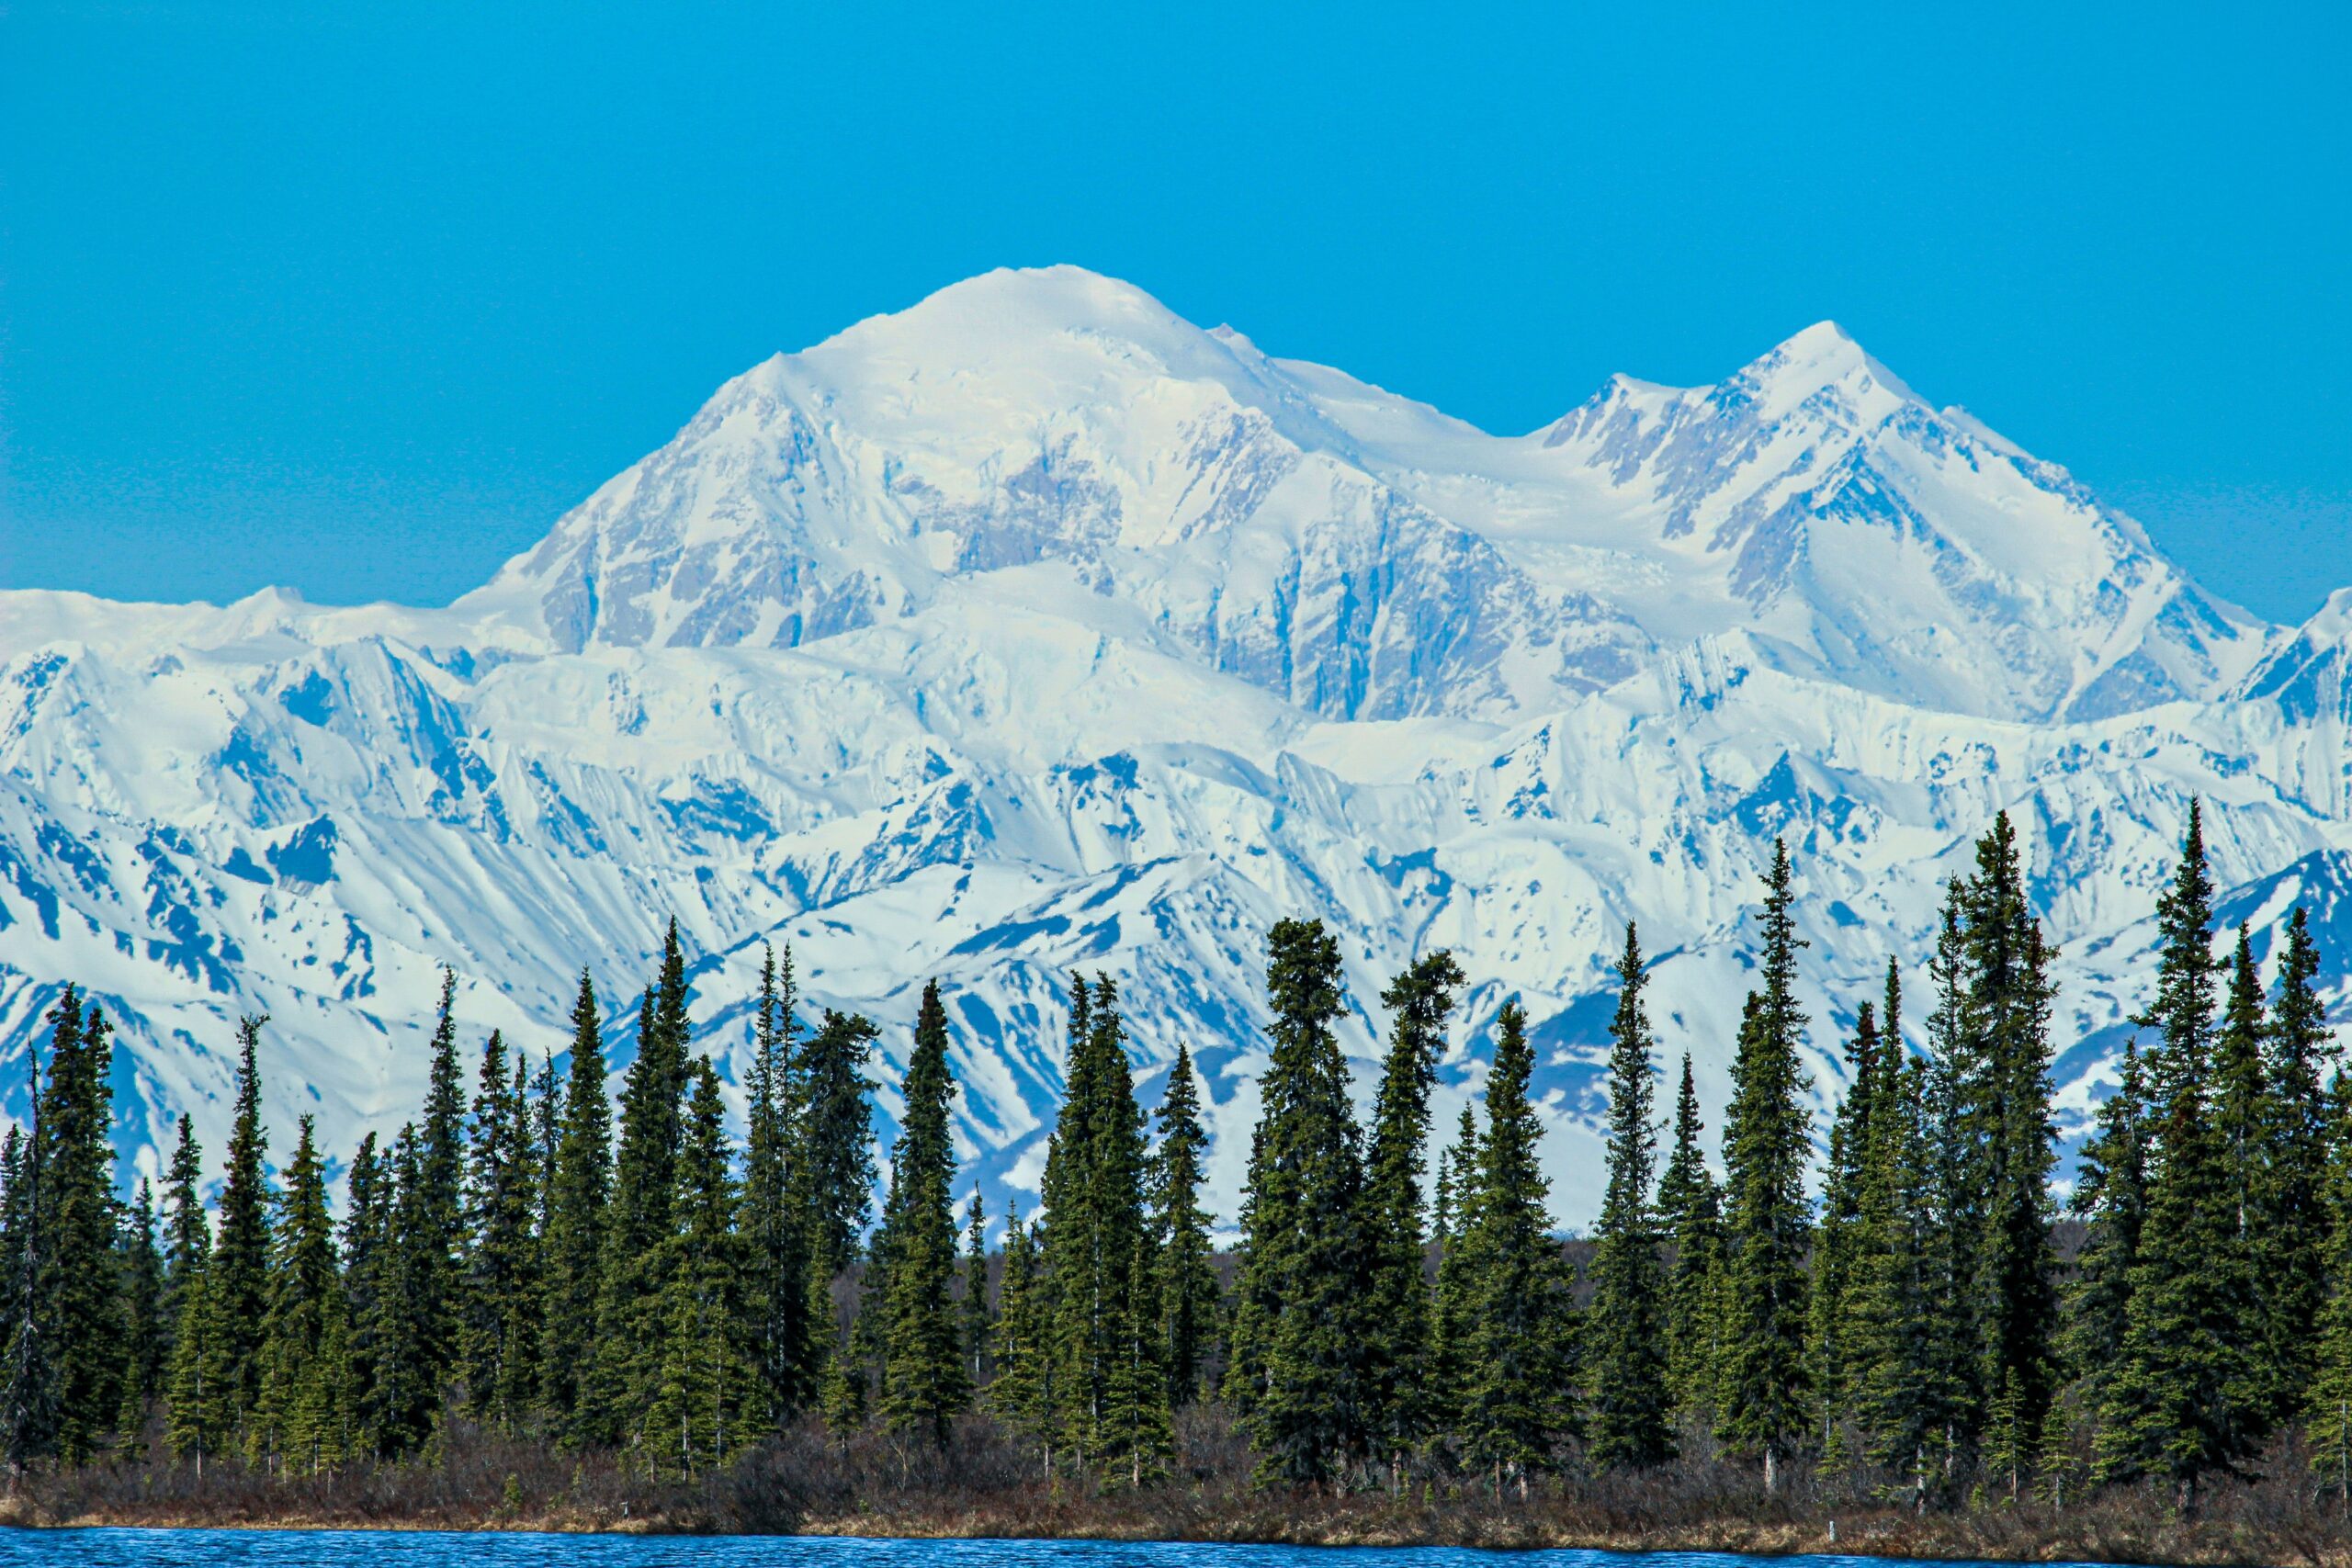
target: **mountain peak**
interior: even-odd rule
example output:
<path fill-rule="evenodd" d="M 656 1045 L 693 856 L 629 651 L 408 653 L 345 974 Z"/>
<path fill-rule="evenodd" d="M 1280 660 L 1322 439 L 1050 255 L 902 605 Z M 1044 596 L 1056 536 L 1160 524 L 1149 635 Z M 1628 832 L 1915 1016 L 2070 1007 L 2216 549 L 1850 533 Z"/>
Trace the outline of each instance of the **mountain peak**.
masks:
<path fill-rule="evenodd" d="M 1912 389 L 1834 321 L 1824 320 L 1803 329 L 1741 369 L 1727 384 L 1763 407 L 1767 417 L 1779 418 L 1826 389 L 1843 389 L 1849 403 L 1883 402 L 1890 404 L 1919 400 Z"/>

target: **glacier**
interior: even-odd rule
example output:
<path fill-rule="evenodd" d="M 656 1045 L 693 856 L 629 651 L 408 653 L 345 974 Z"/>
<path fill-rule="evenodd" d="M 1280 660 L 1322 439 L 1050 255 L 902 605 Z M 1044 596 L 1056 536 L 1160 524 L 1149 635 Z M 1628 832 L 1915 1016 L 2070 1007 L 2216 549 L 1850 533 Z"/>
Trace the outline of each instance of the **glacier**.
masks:
<path fill-rule="evenodd" d="M 25 1113 L 26 1058 L 63 982 L 82 983 L 118 1021 L 117 1143 L 148 1174 L 183 1111 L 217 1151 L 228 1119 L 234 1018 L 265 1011 L 268 1111 L 282 1145 L 304 1112 L 338 1152 L 415 1113 L 440 964 L 456 968 L 464 1028 L 560 1055 L 582 965 L 597 978 L 617 1067 L 667 920 L 685 936 L 701 1043 L 739 1084 L 762 942 L 791 945 L 808 1005 L 864 1010 L 885 1025 L 876 1093 L 887 1134 L 916 998 L 934 976 L 951 999 L 959 1150 L 992 1203 L 1033 1201 L 1063 1066 L 1059 995 L 1073 968 L 1117 979 L 1147 1104 L 1182 1041 L 1201 1065 L 1215 1142 L 1211 1199 L 1229 1220 L 1257 1102 L 1262 937 L 1278 918 L 1319 915 L 1340 935 L 1355 1010 L 1344 1038 L 1369 1090 L 1384 980 L 1419 951 L 1450 945 L 1472 978 L 1437 1100 L 1440 1128 L 1479 1089 L 1494 1012 L 1516 994 L 1535 1020 L 1555 1215 L 1574 1226 L 1597 1212 L 1610 963 L 1630 919 L 1652 954 L 1664 1066 L 1689 1052 L 1713 1122 L 1724 1100 L 1759 872 L 1781 836 L 1800 870 L 1813 1094 L 1825 1111 L 1839 1092 L 1841 1036 L 1893 953 L 1918 995 L 1940 891 L 1998 810 L 2018 826 L 2037 909 L 2060 948 L 2058 1095 L 2067 1137 L 2079 1138 L 2147 983 L 2154 897 L 2198 796 L 2228 919 L 2267 927 L 2308 905 L 2338 1004 L 2352 976 L 2352 816 L 2343 744 L 2352 593 L 2298 627 L 2272 626 L 2200 591 L 2129 517 L 1961 409 L 1933 407 L 1831 322 L 1809 327 L 1713 387 L 1677 389 L 1619 377 L 1542 430 L 1498 437 L 1328 367 L 1269 356 L 1232 329 L 1200 330 L 1134 287 L 1071 266 L 981 276 L 728 381 L 670 443 L 604 485 L 491 581 L 447 607 L 318 607 L 277 589 L 224 606 L 118 604 L 62 592 L 0 591 L 0 1111 Z"/>

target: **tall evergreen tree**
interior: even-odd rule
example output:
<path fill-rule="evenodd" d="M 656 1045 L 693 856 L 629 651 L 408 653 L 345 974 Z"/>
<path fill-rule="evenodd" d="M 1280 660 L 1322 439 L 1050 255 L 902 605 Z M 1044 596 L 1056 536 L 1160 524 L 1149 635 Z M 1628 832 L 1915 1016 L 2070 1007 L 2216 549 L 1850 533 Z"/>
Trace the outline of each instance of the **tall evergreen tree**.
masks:
<path fill-rule="evenodd" d="M 1199 1085 L 1187 1043 L 1180 1043 L 1159 1114 L 1160 1135 L 1153 1164 L 1151 1233 L 1158 1251 L 1162 1354 L 1168 1370 L 1170 1403 L 1179 1407 L 1191 1404 L 1202 1393 L 1217 1333 L 1221 1288 L 1214 1263 L 1210 1216 L 1201 1203 L 1208 1138 L 1201 1120 Z"/>
<path fill-rule="evenodd" d="M 902 1090 L 905 1101 L 899 1136 L 893 1147 L 891 1206 L 884 1220 L 888 1269 L 882 1416 L 894 1431 L 923 1431 L 944 1448 L 952 1418 L 967 1403 L 971 1391 L 952 1298 L 956 1256 L 952 1189 L 955 1163 L 950 1118 L 956 1086 L 947 1064 L 948 1025 L 936 981 L 925 987 Z"/>
<path fill-rule="evenodd" d="M 666 936 L 659 980 L 641 998 L 637 1057 L 628 1069 L 623 1092 L 612 1197 L 608 1212 L 592 1402 L 605 1416 L 605 1439 L 639 1442 L 661 1376 L 667 1270 L 677 1263 L 677 1249 L 662 1245 L 672 1236 L 691 1039 L 681 938 L 673 919 Z M 651 1440 L 668 1443 L 666 1431 Z"/>
<path fill-rule="evenodd" d="M 537 1383 L 537 1342 L 543 1325 L 539 1274 L 537 1179 L 526 1077 L 519 1059 L 511 1071 L 501 1033 L 493 1030 L 484 1046 L 473 1108 L 467 1191 L 469 1245 L 464 1258 L 461 1348 L 469 1412 L 505 1431 L 514 1432 L 528 1416 Z"/>
<path fill-rule="evenodd" d="M 1436 1066 L 1445 1047 L 1445 1027 L 1465 978 L 1451 953 L 1443 949 L 1421 957 L 1394 978 L 1380 998 L 1393 1016 L 1368 1152 L 1363 1220 L 1366 1250 L 1367 1421 L 1373 1441 L 1389 1464 L 1393 1484 L 1401 1484 L 1403 1460 L 1424 1443 L 1432 1431 L 1428 1400 L 1431 1306 L 1427 1270 L 1423 1189 Z"/>
<path fill-rule="evenodd" d="M 1481 1160 L 1475 1112 L 1466 1103 L 1462 1109 L 1453 1144 L 1441 1155 L 1432 1219 L 1441 1249 L 1431 1308 L 1430 1380 L 1425 1391 L 1431 1425 L 1440 1433 L 1458 1432 L 1463 1414 L 1463 1396 L 1472 1378 L 1476 1280 L 1473 1239 L 1476 1233 Z"/>
<path fill-rule="evenodd" d="M 2039 1430 L 2054 1391 L 2059 1310 L 2049 1180 L 2056 1164 L 2054 1123 L 2051 1109 L 2051 1017 L 2055 990 L 2048 974 L 2052 953 L 2028 905 L 2021 854 L 2005 812 L 1976 845 L 1977 870 L 1967 889 L 1966 963 L 1969 1023 L 1979 1038 L 1980 1088 L 1971 1112 L 1981 1151 L 1962 1179 L 1983 1196 L 1981 1222 L 1966 1248 L 1967 1277 L 1957 1283 L 1973 1307 L 1972 1382 L 1980 1420 L 1996 1398 L 2007 1397 L 2011 1454 L 2021 1451 L 2016 1434 Z"/>
<path fill-rule="evenodd" d="M 980 1191 L 975 1185 L 966 1211 L 966 1244 L 960 1278 L 959 1311 L 961 1348 L 971 1390 L 976 1393 L 985 1386 L 992 1317 L 989 1298 L 989 1277 L 985 1210 Z"/>
<path fill-rule="evenodd" d="M 799 1157 L 792 1176 L 792 1206 L 811 1226 L 810 1258 L 820 1289 L 850 1266 L 867 1222 L 876 1173 L 873 1158 L 871 1089 L 865 1075 L 876 1035 L 876 1026 L 863 1016 L 827 1010 L 821 1024 L 805 1045 L 795 1085 Z"/>
<path fill-rule="evenodd" d="M 987 1407 L 1007 1428 L 1040 1445 L 1047 1472 L 1051 1472 L 1058 1429 L 1052 1303 L 1046 1292 L 1040 1262 L 1028 1227 L 1023 1226 L 1017 1210 L 1009 1210 L 995 1338 L 998 1370 L 986 1393 Z"/>
<path fill-rule="evenodd" d="M 1862 1246 L 1861 1208 L 1872 1119 L 1877 1111 L 1880 1048 L 1874 1004 L 1863 1002 L 1847 1052 L 1847 1088 L 1833 1118 L 1812 1274 L 1812 1319 L 1810 1326 L 1815 1394 L 1819 1405 L 1825 1464 L 1835 1471 L 1845 1461 L 1844 1434 L 1853 1384 L 1858 1257 Z"/>
<path fill-rule="evenodd" d="M 659 1244 L 669 1258 L 657 1274 L 662 1285 L 655 1315 L 661 1336 L 651 1349 L 655 1370 L 642 1427 L 642 1450 L 657 1473 L 667 1472 L 673 1458 L 685 1476 L 722 1466 L 742 1440 L 742 1406 L 755 1388 L 742 1341 L 744 1273 L 736 1218 L 739 1195 L 730 1173 L 718 1079 L 707 1058 L 696 1058 L 689 1069 L 693 1090 L 684 1110 L 676 1168 L 678 1184 L 671 1208 L 676 1228 Z"/>
<path fill-rule="evenodd" d="M 166 1361 L 175 1335 L 184 1296 L 210 1252 L 210 1225 L 201 1195 L 202 1174 L 201 1147 L 194 1134 L 191 1118 L 183 1112 L 178 1122 L 176 1142 L 166 1169 L 163 1236 L 164 1279 L 161 1309 L 166 1326 Z"/>
<path fill-rule="evenodd" d="M 260 1351 L 259 1393 L 247 1438 L 248 1453 L 255 1461 L 314 1474 L 341 1461 L 351 1447 L 351 1418 L 354 1407 L 347 1305 L 326 1194 L 323 1168 L 315 1145 L 313 1117 L 302 1116 L 276 1231 L 268 1300 Z"/>
<path fill-rule="evenodd" d="M 543 1248 L 546 1308 L 539 1357 L 542 1403 L 560 1440 L 573 1446 L 604 1437 L 613 1428 L 605 1412 L 582 1409 L 584 1373 L 596 1351 L 596 1308 L 602 1285 L 610 1182 L 610 1113 L 598 1007 L 592 976 L 583 969 L 571 1015 L 573 1033 L 556 1145 L 548 1180 L 548 1219 Z"/>
<path fill-rule="evenodd" d="M 170 1339 L 164 1314 L 164 1268 L 151 1184 L 142 1178 L 132 1201 L 123 1206 L 119 1218 L 118 1249 L 119 1287 L 124 1325 L 122 1400 L 117 1425 L 127 1437 L 136 1439 L 144 1427 L 150 1408 L 164 1393 Z"/>
<path fill-rule="evenodd" d="M 349 1335 L 350 1450 L 356 1455 L 368 1451 L 373 1434 L 382 1429 L 381 1377 L 386 1350 L 381 1336 L 387 1328 L 385 1294 L 393 1244 L 391 1176 L 373 1133 L 363 1135 L 347 1171 L 345 1211 L 340 1235 L 345 1314 Z"/>
<path fill-rule="evenodd" d="M 208 1292 L 220 1339 L 225 1407 L 240 1424 L 249 1415 L 259 1396 L 262 1366 L 259 1355 L 269 1297 L 272 1195 L 266 1170 L 267 1138 L 260 1119 L 261 1085 L 255 1058 L 265 1017 L 248 1017 L 241 1021 L 236 1100 L 220 1200 L 218 1231 L 208 1269 Z"/>
<path fill-rule="evenodd" d="M 1539 1122 L 1528 1091 L 1534 1061 L 1521 1006 L 1506 1001 L 1498 1017 L 1494 1063 L 1487 1086 L 1487 1125 L 1480 1143 L 1478 1197 L 1464 1245 L 1472 1268 L 1469 1373 L 1460 1420 L 1464 1461 L 1474 1469 L 1488 1472 L 1497 1489 L 1513 1481 L 1524 1498 L 1530 1476 L 1553 1467 L 1561 1439 L 1577 1430 L 1570 1283 L 1564 1255 L 1549 1226 L 1548 1187 L 1538 1159 Z"/>
<path fill-rule="evenodd" d="M 2216 964 L 2210 951 L 2212 889 L 2204 854 L 2200 812 L 2193 803 L 2178 871 L 2158 900 L 2159 959 L 2155 998 L 2139 1021 L 2159 1034 L 2153 1058 L 2147 1214 L 2131 1279 L 2120 1360 L 2106 1394 L 2098 1438 L 2098 1472 L 2107 1480 L 2155 1473 L 2171 1481 L 2184 1512 L 2194 1510 L 2204 1476 L 2237 1469 L 2262 1436 L 2255 1335 L 2259 1328 L 2236 1235 L 2236 1207 L 2226 1148 L 2212 1113 Z"/>
<path fill-rule="evenodd" d="M 1804 1426 L 1809 1393 L 1804 1353 L 1806 1306 L 1805 1259 L 1811 1231 L 1803 1179 L 1809 1155 L 1809 1120 L 1801 1101 L 1809 1083 L 1798 1055 L 1805 1018 L 1794 995 L 1797 976 L 1792 871 L 1785 845 L 1777 842 L 1763 909 L 1762 988 L 1751 993 L 1739 1040 L 1724 1144 L 1727 1199 L 1724 1225 L 1729 1312 L 1719 1378 L 1718 1437 L 1732 1454 L 1761 1461 L 1768 1492 L 1776 1485 L 1778 1462 L 1791 1454 Z"/>
<path fill-rule="evenodd" d="M 789 947 L 779 959 L 772 947 L 763 947 L 760 987 L 754 1008 L 753 1056 L 749 1079 L 744 1200 L 745 1239 L 755 1362 L 761 1396 L 756 1414 L 766 1427 L 776 1429 L 816 1401 L 824 1306 L 809 1264 L 812 1219 L 795 1206 L 794 1175 L 800 1163 L 796 1116 L 798 1032 L 797 982 Z"/>
<path fill-rule="evenodd" d="M 1651 1189 L 1657 1152 L 1653 1035 L 1644 998 L 1646 982 L 1637 931 L 1630 920 L 1618 968 L 1619 999 L 1611 1027 L 1607 1179 L 1597 1233 L 1587 1356 L 1590 1406 L 1589 1454 L 1604 1468 L 1634 1468 L 1657 1464 L 1675 1453 L 1666 1337 L 1667 1288 Z"/>
<path fill-rule="evenodd" d="M 1243 1223 L 1246 1243 L 1226 1387 L 1259 1456 L 1261 1483 L 1308 1488 L 1335 1486 L 1367 1447 L 1365 1251 L 1362 1235 L 1363 1163 L 1334 1023 L 1345 1010 L 1339 946 L 1321 922 L 1284 919 L 1269 936 L 1270 1060 L 1261 1082 L 1261 1112 L 1250 1164 Z"/>
<path fill-rule="evenodd" d="M 47 1445 L 68 1466 L 89 1461 L 113 1428 L 122 1407 L 125 1322 L 113 1264 L 117 1229 L 111 1138 L 110 1028 L 96 1007 L 83 1011 L 74 987 L 68 986 L 56 1010 L 47 1082 L 42 1089 L 34 1157 L 40 1174 L 37 1225 L 42 1242 L 35 1305 L 51 1371 L 54 1412 Z"/>
<path fill-rule="evenodd" d="M 417 1351 L 423 1358 L 423 1373 L 437 1402 L 443 1385 L 457 1368 L 462 1349 L 462 1250 L 465 1238 L 466 1100 L 457 1044 L 454 1004 L 457 984 L 455 971 L 445 964 L 435 1030 L 430 1043 L 427 1089 L 418 1126 L 416 1181 L 404 1245 L 410 1252 L 416 1302 Z"/>
<path fill-rule="evenodd" d="M 2267 1167 L 2257 1215 L 2265 1243 L 2260 1274 L 2266 1283 L 2263 1332 L 2273 1410 L 2283 1416 L 2313 1376 L 2318 1337 L 2310 1331 L 2324 1303 L 2334 1224 L 2327 1197 L 2330 1112 L 2322 1076 L 2339 1054 L 2315 987 L 2320 963 L 2303 908 L 2298 907 L 2290 919 L 2267 1036 Z"/>
<path fill-rule="evenodd" d="M 1669 1155 L 1657 1190 L 1658 1226 L 1671 1245 L 1673 1257 L 1667 1285 L 1664 1327 L 1668 1383 L 1677 1421 L 1686 1425 L 1712 1425 L 1718 1336 L 1715 1307 L 1722 1255 L 1720 1189 L 1707 1166 L 1701 1144 L 1702 1123 L 1690 1057 L 1683 1056 Z"/>

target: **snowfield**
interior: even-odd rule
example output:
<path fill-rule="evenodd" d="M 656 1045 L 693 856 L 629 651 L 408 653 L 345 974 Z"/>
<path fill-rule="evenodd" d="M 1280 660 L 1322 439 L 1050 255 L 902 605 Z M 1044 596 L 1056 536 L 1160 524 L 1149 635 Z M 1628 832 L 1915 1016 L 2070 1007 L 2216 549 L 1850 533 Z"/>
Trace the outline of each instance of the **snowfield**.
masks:
<path fill-rule="evenodd" d="M 1812 326 L 1716 386 L 1679 390 L 1618 378 L 1544 431 L 1498 438 L 1328 368 L 1267 357 L 1238 333 L 1195 329 L 1134 288 L 1074 268 L 988 274 L 729 381 L 671 443 L 604 486 L 488 583 L 446 609 L 315 607 L 274 590 L 221 608 L 0 593 L 0 1107 L 24 1112 L 24 1055 L 62 981 L 87 985 L 119 1023 L 118 1142 L 145 1172 L 183 1109 L 216 1154 L 228 1121 L 233 1018 L 266 1011 L 268 1108 L 281 1150 L 305 1111 L 338 1153 L 415 1113 L 439 964 L 455 965 L 468 1029 L 560 1053 L 581 966 L 597 977 L 618 1066 L 668 918 L 686 934 L 702 1044 L 739 1080 L 761 942 L 791 943 L 808 999 L 881 1020 L 886 1115 L 924 979 L 950 994 L 962 1146 L 994 1203 L 1033 1201 L 1063 1064 L 1059 991 L 1073 967 L 1118 980 L 1146 1102 L 1183 1040 L 1203 1066 L 1216 1139 L 1212 1195 L 1229 1219 L 1256 1106 L 1262 936 L 1283 915 L 1321 915 L 1341 934 L 1359 1019 L 1346 1043 L 1368 1066 L 1380 1045 L 1377 990 L 1417 951 L 1451 945 L 1475 981 L 1437 1108 L 1441 1129 L 1478 1086 L 1493 1013 L 1516 992 L 1536 1020 L 1557 1217 L 1582 1224 L 1597 1212 L 1608 964 L 1631 918 L 1657 962 L 1652 1004 L 1668 1055 L 1691 1053 L 1712 1122 L 1724 1100 L 1758 876 L 1780 834 L 1799 861 L 1815 1098 L 1835 1100 L 1840 1036 L 1894 952 L 1918 998 L 1939 893 L 1996 810 L 2016 819 L 2060 960 L 2060 1103 L 2076 1134 L 2143 993 L 2154 892 L 2199 795 L 2228 920 L 2274 921 L 2306 902 L 2340 999 L 2352 962 L 2352 808 L 2343 741 L 2352 597 L 2294 629 L 2268 626 L 2199 591 L 2131 520 L 1959 409 L 1936 410 L 1832 324 Z"/>

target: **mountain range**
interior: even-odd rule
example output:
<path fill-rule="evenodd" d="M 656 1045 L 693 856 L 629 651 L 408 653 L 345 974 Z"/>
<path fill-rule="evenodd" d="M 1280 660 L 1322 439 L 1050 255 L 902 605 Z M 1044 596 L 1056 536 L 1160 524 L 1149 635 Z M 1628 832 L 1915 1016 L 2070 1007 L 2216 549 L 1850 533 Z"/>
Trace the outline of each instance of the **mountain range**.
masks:
<path fill-rule="evenodd" d="M 1761 868 L 1783 838 L 1798 863 L 1814 1096 L 1835 1101 L 1841 1036 L 1893 953 L 1919 996 L 1941 890 L 1997 811 L 2011 814 L 2059 959 L 2057 1085 L 2067 1137 L 2079 1137 L 2148 982 L 2154 899 L 2199 796 L 2226 919 L 2266 926 L 2307 905 L 2340 1003 L 2352 968 L 2352 820 L 2344 742 L 2352 595 L 2298 627 L 2273 626 L 2199 590 L 2131 518 L 1958 407 L 1936 408 L 1830 322 L 1809 327 L 1713 386 L 1679 389 L 1619 377 L 1537 432 L 1499 437 L 1329 367 L 1271 357 L 1232 329 L 1200 330 L 1124 282 L 1060 266 L 984 275 L 729 380 L 668 444 L 607 482 L 481 587 L 444 608 L 313 606 L 277 589 L 224 606 L 120 604 L 58 592 L 0 591 L 0 1106 L 24 1113 L 25 1058 L 62 982 L 83 983 L 119 1022 L 118 1144 L 146 1172 L 183 1110 L 216 1151 L 228 1122 L 234 1018 L 266 1012 L 268 1108 L 283 1146 L 304 1111 L 337 1151 L 414 1115 L 441 964 L 455 966 L 465 1029 L 559 1054 L 583 964 L 606 1000 L 616 1064 L 631 1054 L 637 996 L 673 916 L 688 945 L 701 1041 L 740 1083 L 761 944 L 790 944 L 807 1005 L 860 1009 L 884 1023 L 877 1093 L 887 1124 L 923 981 L 949 996 L 962 1154 L 992 1200 L 1033 1201 L 1061 1077 L 1060 991 L 1073 968 L 1116 978 L 1147 1104 L 1182 1041 L 1201 1063 L 1216 1144 L 1212 1196 L 1229 1219 L 1256 1106 L 1264 932 L 1288 914 L 1320 916 L 1340 934 L 1355 1010 L 1344 1043 L 1368 1073 L 1381 1045 L 1380 988 L 1414 953 L 1451 946 L 1472 978 L 1438 1099 L 1441 1128 L 1479 1087 L 1493 1014 L 1516 994 L 1535 1020 L 1556 1217 L 1581 1224 L 1598 1209 L 1600 1080 L 1623 922 L 1640 923 L 1663 1053 L 1691 1055 L 1711 1122 L 1724 1103 Z"/>

